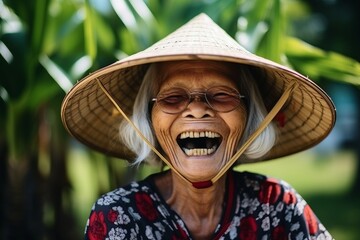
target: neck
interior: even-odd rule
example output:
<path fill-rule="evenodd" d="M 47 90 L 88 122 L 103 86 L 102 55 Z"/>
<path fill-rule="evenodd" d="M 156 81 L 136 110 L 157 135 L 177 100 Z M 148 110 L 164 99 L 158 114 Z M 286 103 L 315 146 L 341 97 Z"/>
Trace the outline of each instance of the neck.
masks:
<path fill-rule="evenodd" d="M 199 239 L 206 239 L 211 237 L 221 219 L 224 199 L 226 177 L 224 176 L 211 186 L 206 188 L 200 189 L 195 188 L 188 182 L 178 177 L 177 174 L 172 174 L 170 172 L 157 182 L 158 187 L 163 197 L 167 203 L 183 220 L 194 238 Z"/>

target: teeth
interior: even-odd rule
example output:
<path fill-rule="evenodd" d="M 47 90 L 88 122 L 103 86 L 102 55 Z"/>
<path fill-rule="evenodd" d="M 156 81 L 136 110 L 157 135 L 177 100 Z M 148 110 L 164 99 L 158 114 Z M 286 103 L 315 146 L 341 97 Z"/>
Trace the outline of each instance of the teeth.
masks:
<path fill-rule="evenodd" d="M 191 156 L 200 156 L 209 155 L 213 153 L 216 149 L 216 146 L 215 146 L 210 149 L 189 149 L 185 148 L 183 149 L 186 154 L 186 155 Z"/>
<path fill-rule="evenodd" d="M 205 131 L 188 131 L 180 134 L 180 139 L 193 138 L 205 138 L 203 137 L 212 138 L 220 138 L 220 134 L 216 133 L 217 132 Z M 217 147 L 218 146 L 214 146 L 210 148 L 191 148 L 191 149 L 183 147 L 184 148 L 182 148 L 186 155 L 191 156 L 202 156 L 209 155 L 216 151 Z M 188 148 L 190 145 L 191 144 L 188 144 Z"/>
<path fill-rule="evenodd" d="M 198 138 L 202 137 L 213 138 L 217 138 L 221 136 L 217 133 L 209 131 L 204 131 L 200 132 L 188 131 L 190 132 L 185 132 L 181 133 L 180 138 L 180 139 L 191 138 Z"/>

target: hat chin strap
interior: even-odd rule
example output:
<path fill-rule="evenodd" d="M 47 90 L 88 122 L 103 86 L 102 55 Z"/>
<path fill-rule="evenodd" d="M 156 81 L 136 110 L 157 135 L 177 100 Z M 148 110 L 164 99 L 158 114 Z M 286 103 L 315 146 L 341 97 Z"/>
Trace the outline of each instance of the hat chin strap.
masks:
<path fill-rule="evenodd" d="M 148 140 L 142 133 L 138 128 L 128 117 L 123 111 L 98 78 L 96 78 L 98 84 L 103 92 L 108 98 L 123 117 L 133 128 L 136 132 L 146 143 L 152 150 L 171 170 L 177 174 L 180 178 L 189 183 L 194 187 L 198 189 L 207 188 L 211 186 L 225 174 L 250 145 L 263 131 L 271 122 L 281 109 L 284 105 L 290 96 L 293 91 L 298 87 L 298 83 L 294 82 L 288 85 L 282 95 L 274 106 L 268 114 L 264 119 L 255 132 L 253 132 L 247 140 L 241 147 L 223 167 L 212 179 L 205 181 L 196 182 L 192 182 L 186 178 L 165 158 Z"/>

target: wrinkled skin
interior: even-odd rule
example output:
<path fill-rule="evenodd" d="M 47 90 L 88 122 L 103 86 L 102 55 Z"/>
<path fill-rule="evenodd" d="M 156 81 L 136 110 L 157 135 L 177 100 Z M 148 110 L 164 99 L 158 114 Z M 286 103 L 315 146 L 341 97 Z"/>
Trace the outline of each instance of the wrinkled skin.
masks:
<path fill-rule="evenodd" d="M 187 179 L 193 182 L 209 180 L 216 175 L 234 154 L 245 127 L 247 115 L 244 103 L 232 111 L 224 113 L 214 111 L 206 102 L 199 100 L 193 100 L 184 111 L 177 114 L 168 114 L 163 112 L 158 105 L 154 104 L 151 115 L 154 130 L 159 143 L 167 158 L 176 169 Z M 193 236 L 198 239 L 209 239 L 220 219 L 225 188 L 225 177 L 223 177 L 212 186 L 204 189 L 196 189 L 176 175 L 170 173 L 156 180 L 158 187 L 165 200 L 182 218 L 189 228 Z M 214 62 L 197 61 L 164 63 L 160 71 L 168 71 L 160 86 L 160 93 L 175 87 L 182 87 L 191 91 L 208 89 L 209 87 L 222 85 L 237 89 L 235 82 L 227 73 L 231 70 L 225 65 Z M 187 155 L 178 144 L 177 139 L 182 132 L 201 132 L 210 131 L 221 135 L 221 142 L 216 151 L 209 155 L 193 156 Z"/>
<path fill-rule="evenodd" d="M 178 114 L 169 114 L 162 112 L 160 108 L 155 104 L 152 111 L 152 117 L 153 127 L 157 138 L 160 144 L 173 166 L 184 176 L 191 181 L 202 181 L 211 179 L 224 166 L 234 153 L 245 126 L 247 113 L 243 104 L 235 110 L 225 113 L 217 112 L 210 108 L 205 101 L 199 101 L 193 100 L 184 111 Z M 161 84 L 160 89 L 160 93 L 175 87 L 180 87 L 185 88 L 191 91 L 196 90 L 203 90 L 213 86 L 227 86 L 233 88 L 238 88 L 233 80 L 221 72 L 226 71 L 226 66 L 213 62 L 185 62 L 179 63 L 167 63 L 162 69 L 170 71 L 166 78 Z M 200 132 L 203 131 L 210 131 L 220 134 L 222 141 L 216 152 L 210 155 L 202 156 L 187 156 L 179 146 L 176 140 L 179 135 L 184 132 Z"/>

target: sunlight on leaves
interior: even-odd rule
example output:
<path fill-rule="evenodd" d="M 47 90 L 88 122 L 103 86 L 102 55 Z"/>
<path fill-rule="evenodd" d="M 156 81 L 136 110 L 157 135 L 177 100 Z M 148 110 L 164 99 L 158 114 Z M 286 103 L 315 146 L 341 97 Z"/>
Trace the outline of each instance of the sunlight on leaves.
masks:
<path fill-rule="evenodd" d="M 5 88 L 4 88 L 0 86 L 0 98 L 5 102 L 7 102 L 9 99 L 9 95 Z"/>
<path fill-rule="evenodd" d="M 131 5 L 133 6 L 138 15 L 142 17 L 144 21 L 153 21 L 154 19 L 154 17 L 151 12 L 147 6 L 144 1 L 132 0 L 130 0 Z"/>
<path fill-rule="evenodd" d="M 133 31 L 136 29 L 136 20 L 127 3 L 123 0 L 111 0 L 111 3 L 116 13 L 121 20 L 127 28 Z"/>
<path fill-rule="evenodd" d="M 47 71 L 50 75 L 58 84 L 61 88 L 61 89 L 67 93 L 71 88 L 73 85 L 71 81 L 67 76 L 65 72 L 47 56 L 46 55 L 42 55 L 39 57 L 39 61 L 41 64 Z"/>
<path fill-rule="evenodd" d="M 0 18 L 5 21 L 1 21 L 1 25 L 0 32 L 5 33 L 12 33 L 19 32 L 23 30 L 23 26 L 20 19 L 19 18 L 12 10 L 5 5 L 4 5 L 3 1 L 0 1 Z"/>
<path fill-rule="evenodd" d="M 5 60 L 9 65 L 12 61 L 14 57 L 10 50 L 7 47 L 1 40 L 0 43 L 0 54 Z"/>
<path fill-rule="evenodd" d="M 247 18 L 240 16 L 237 23 L 238 30 L 235 37 L 238 42 L 249 51 L 251 52 L 255 52 L 261 40 L 269 28 L 267 24 L 264 22 L 258 22 L 252 29 L 248 29 L 249 25 L 248 23 L 249 23 Z"/>
<path fill-rule="evenodd" d="M 86 71 L 90 69 L 92 65 L 92 61 L 90 57 L 88 56 L 84 56 L 80 58 L 73 64 L 73 65 L 70 70 L 70 73 L 73 78 L 76 79 L 80 78 Z"/>

